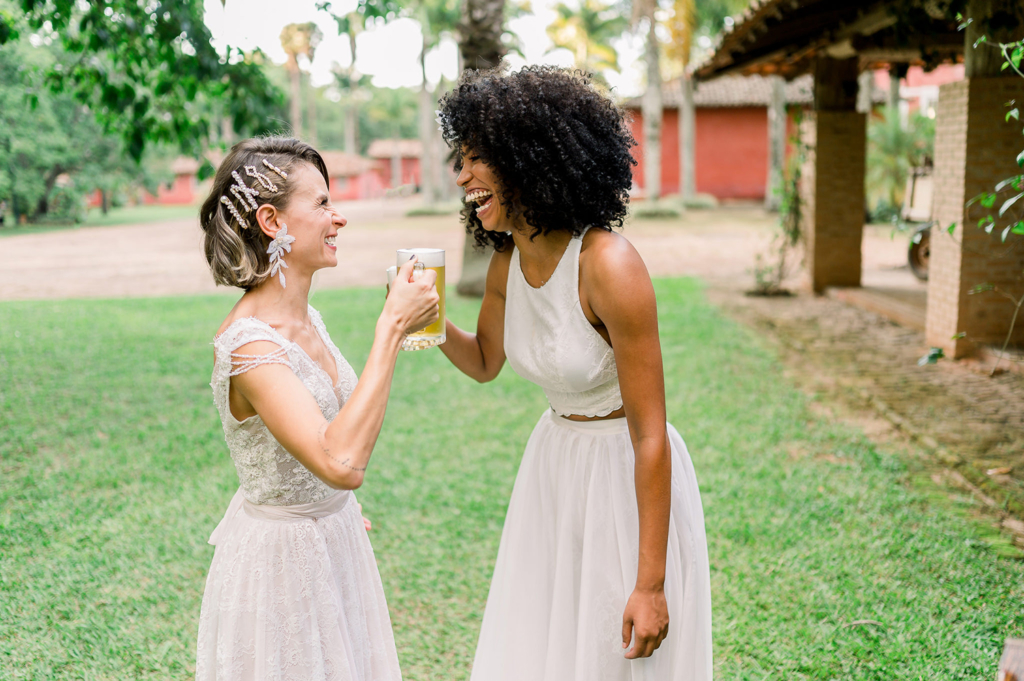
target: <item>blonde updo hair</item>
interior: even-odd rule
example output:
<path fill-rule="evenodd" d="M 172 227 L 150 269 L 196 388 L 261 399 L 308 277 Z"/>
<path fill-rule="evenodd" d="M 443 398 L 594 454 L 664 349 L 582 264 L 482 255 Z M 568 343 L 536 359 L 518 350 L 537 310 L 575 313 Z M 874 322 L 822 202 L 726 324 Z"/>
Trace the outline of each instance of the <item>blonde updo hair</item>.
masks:
<path fill-rule="evenodd" d="M 258 192 L 252 196 L 258 205 L 270 204 L 281 211 L 286 207 L 295 188 L 292 172 L 305 163 L 318 170 L 329 187 L 329 179 L 325 163 L 320 155 L 312 146 L 293 138 L 265 137 L 245 140 L 236 144 L 218 168 L 211 191 L 200 210 L 200 224 L 204 234 L 204 251 L 216 284 L 239 287 L 248 291 L 266 280 L 270 270 L 267 249 L 271 239 L 261 231 L 255 212 L 229 190 L 236 182 L 232 172 L 237 173 L 247 187 Z M 245 166 L 253 166 L 277 187 L 274 193 L 245 171 Z M 241 225 L 220 197 L 226 197 L 249 226 Z M 265 160 L 288 175 L 287 179 L 266 167 Z"/>

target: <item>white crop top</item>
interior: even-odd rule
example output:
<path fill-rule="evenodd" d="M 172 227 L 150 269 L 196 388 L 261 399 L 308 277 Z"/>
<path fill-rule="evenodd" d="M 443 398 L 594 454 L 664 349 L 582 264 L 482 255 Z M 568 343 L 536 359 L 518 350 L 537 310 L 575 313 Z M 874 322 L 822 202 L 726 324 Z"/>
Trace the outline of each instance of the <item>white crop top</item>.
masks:
<path fill-rule="evenodd" d="M 522 272 L 518 248 L 513 250 L 507 279 L 504 339 L 505 352 L 510 365 L 517 374 L 543 388 L 553 410 L 560 415 L 605 416 L 622 406 L 614 351 L 587 319 L 581 307 L 579 296 L 579 259 L 582 243 L 581 235 L 571 239 L 554 272 L 547 282 L 539 288 L 530 287 Z"/>

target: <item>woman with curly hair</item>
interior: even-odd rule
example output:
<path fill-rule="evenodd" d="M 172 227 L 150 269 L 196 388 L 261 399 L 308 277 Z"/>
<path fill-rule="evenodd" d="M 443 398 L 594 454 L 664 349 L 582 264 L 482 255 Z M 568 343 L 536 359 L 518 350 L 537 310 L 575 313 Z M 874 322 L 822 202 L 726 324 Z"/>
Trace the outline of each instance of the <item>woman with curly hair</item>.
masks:
<path fill-rule="evenodd" d="M 663 372 L 654 289 L 643 262 L 628 240 L 610 230 L 623 224 L 632 178 L 631 138 L 620 110 L 581 73 L 541 66 L 509 74 L 500 71 L 468 72 L 442 100 L 439 118 L 446 141 L 457 153 L 458 185 L 466 191 L 463 221 L 478 243 L 494 246 L 475 335 L 447 322 L 447 342 L 439 347 L 458 369 L 481 382 L 495 379 L 507 358 L 515 372 L 544 388 L 551 407 L 539 420 L 526 446 L 508 509 L 472 672 L 473 681 L 640 681 L 708 681 L 712 674 L 710 584 L 703 514 L 694 470 L 682 438 L 666 420 Z"/>

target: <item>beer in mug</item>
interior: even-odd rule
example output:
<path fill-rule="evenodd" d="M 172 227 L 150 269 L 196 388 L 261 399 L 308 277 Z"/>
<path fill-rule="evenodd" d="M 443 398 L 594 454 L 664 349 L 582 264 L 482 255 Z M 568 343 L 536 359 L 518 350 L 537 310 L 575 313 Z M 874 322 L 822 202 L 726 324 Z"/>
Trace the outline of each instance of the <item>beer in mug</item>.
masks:
<path fill-rule="evenodd" d="M 445 253 L 444 249 L 428 248 L 411 248 L 397 250 L 397 266 L 388 268 L 388 281 L 390 285 L 399 268 L 414 256 L 418 257 L 418 265 L 436 272 L 436 288 L 439 295 L 439 317 L 434 323 L 419 331 L 409 336 L 403 341 L 402 350 L 418 350 L 432 347 L 444 343 L 446 339 L 445 308 Z"/>

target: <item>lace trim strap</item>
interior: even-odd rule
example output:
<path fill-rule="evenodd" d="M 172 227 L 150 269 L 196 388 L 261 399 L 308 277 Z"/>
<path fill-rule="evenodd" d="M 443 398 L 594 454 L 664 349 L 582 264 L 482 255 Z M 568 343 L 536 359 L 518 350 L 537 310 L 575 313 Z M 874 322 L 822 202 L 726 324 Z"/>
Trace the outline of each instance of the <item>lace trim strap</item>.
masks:
<path fill-rule="evenodd" d="M 255 355 L 230 352 L 231 366 L 228 376 L 236 376 L 262 365 L 273 364 L 281 364 L 292 368 L 291 362 L 288 356 L 288 346 L 282 346 L 271 352 L 260 355 Z"/>

